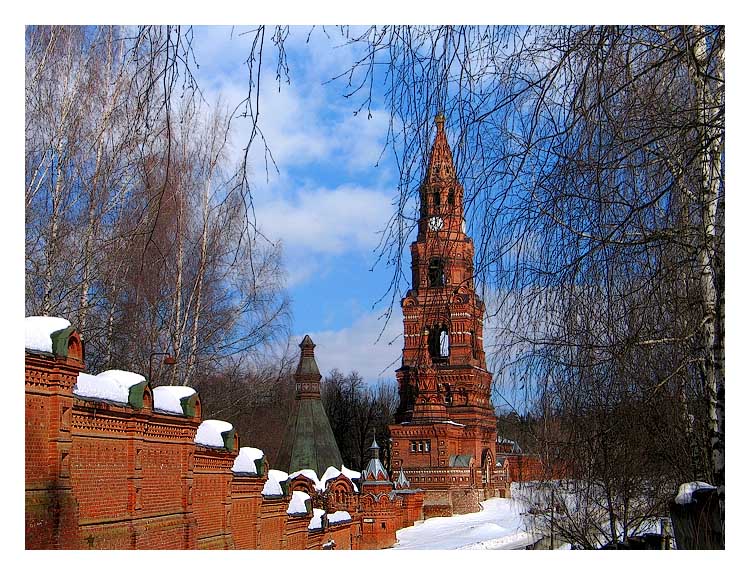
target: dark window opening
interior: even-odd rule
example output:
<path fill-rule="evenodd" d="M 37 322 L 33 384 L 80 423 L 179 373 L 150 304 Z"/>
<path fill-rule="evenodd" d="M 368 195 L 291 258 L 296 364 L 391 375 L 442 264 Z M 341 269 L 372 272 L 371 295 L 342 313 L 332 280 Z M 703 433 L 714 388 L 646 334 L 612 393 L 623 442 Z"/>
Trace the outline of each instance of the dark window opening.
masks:
<path fill-rule="evenodd" d="M 410 442 L 410 447 L 412 452 L 416 452 L 427 453 L 431 451 L 431 440 L 414 440 Z"/>
<path fill-rule="evenodd" d="M 452 405 L 452 391 L 449 384 L 445 384 L 444 389 L 445 393 L 444 397 L 444 401 L 446 405 Z"/>
<path fill-rule="evenodd" d="M 428 273 L 429 277 L 429 283 L 430 287 L 441 287 L 445 285 L 445 279 L 444 263 L 441 258 L 433 258 L 430 260 Z"/>
<path fill-rule="evenodd" d="M 444 362 L 450 356 L 450 341 L 448 328 L 445 324 L 433 326 L 429 331 L 428 342 L 429 352 L 434 362 Z"/>
<path fill-rule="evenodd" d="M 470 332 L 471 340 L 471 355 L 472 359 L 477 359 L 477 354 L 476 337 L 475 333 L 472 329 Z"/>
<path fill-rule="evenodd" d="M 436 206 L 440 206 L 440 193 L 438 192 L 434 192 L 433 195 L 433 204 Z"/>
<path fill-rule="evenodd" d="M 454 206 L 455 202 L 455 194 L 453 190 L 450 190 L 449 194 L 448 192 L 448 202 L 449 206 Z"/>

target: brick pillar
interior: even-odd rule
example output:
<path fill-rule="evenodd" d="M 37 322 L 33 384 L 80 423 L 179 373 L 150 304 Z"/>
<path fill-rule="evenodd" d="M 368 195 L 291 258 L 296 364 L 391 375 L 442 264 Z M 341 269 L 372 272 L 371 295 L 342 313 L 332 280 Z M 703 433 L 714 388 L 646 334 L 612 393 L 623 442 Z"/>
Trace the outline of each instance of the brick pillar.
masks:
<path fill-rule="evenodd" d="M 62 348 L 56 347 L 56 353 L 27 352 L 25 362 L 25 445 L 26 449 L 25 482 L 26 549 L 70 549 L 79 547 L 77 502 L 73 496 L 70 475 L 71 424 L 73 405 L 72 391 L 79 373 L 84 367 L 81 341 L 77 333 L 70 328 L 56 334 L 68 344 Z"/>

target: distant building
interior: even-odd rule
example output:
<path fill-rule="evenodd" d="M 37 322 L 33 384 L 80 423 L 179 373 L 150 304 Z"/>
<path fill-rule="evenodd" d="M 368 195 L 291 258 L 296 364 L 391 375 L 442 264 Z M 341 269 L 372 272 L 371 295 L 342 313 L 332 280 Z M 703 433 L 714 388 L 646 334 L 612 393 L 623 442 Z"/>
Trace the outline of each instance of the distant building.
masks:
<path fill-rule="evenodd" d="M 498 456 L 501 454 L 520 454 L 524 452 L 521 447 L 515 440 L 504 438 L 498 437 L 496 443 L 496 452 Z"/>
<path fill-rule="evenodd" d="M 463 188 L 457 179 L 451 151 L 444 130 L 444 118 L 441 113 L 435 120 L 437 131 L 420 195 L 421 203 L 417 240 L 411 245 L 412 265 L 412 287 L 401 302 L 404 318 L 404 341 L 402 365 L 396 372 L 400 396 L 395 425 L 391 425 L 393 474 L 405 475 L 413 486 L 425 490 L 425 517 L 478 511 L 480 501 L 503 493 L 505 485 L 496 466 L 496 420 L 490 396 L 492 374 L 487 371 L 483 346 L 483 319 L 485 307 L 474 288 L 473 241 L 466 235 L 463 208 Z"/>

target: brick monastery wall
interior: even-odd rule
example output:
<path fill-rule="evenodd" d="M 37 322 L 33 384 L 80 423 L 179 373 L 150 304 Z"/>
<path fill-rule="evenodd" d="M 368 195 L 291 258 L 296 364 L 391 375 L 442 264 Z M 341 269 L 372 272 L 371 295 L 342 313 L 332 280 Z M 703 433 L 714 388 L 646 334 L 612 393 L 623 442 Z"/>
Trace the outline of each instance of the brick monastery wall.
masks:
<path fill-rule="evenodd" d="M 328 526 L 325 516 L 321 529 L 309 529 L 312 512 L 300 517 L 286 515 L 292 492 L 285 486 L 283 495 L 265 496 L 261 493 L 268 477 L 265 458 L 257 475 L 236 474 L 231 470 L 239 449 L 239 437 L 235 434 L 231 449 L 208 449 L 193 443 L 201 419 L 199 399 L 193 416 L 154 412 L 151 387 L 144 387 L 141 407 L 86 400 L 72 395 L 78 374 L 84 367 L 82 348 L 78 334 L 71 330 L 67 355 L 26 352 L 25 420 L 26 424 L 26 549 L 319 549 L 334 542 L 337 549 L 378 549 L 394 544 L 396 530 L 421 519 L 423 493 L 418 490 L 380 497 L 376 502 L 372 494 L 354 492 L 353 484 L 342 477 L 330 483 L 326 492 L 312 497 L 316 507 L 330 500 L 326 512 L 348 511 L 353 520 Z"/>
<path fill-rule="evenodd" d="M 520 482 L 537 481 L 566 478 L 571 476 L 570 466 L 563 463 L 555 463 L 546 467 L 541 456 L 532 454 L 522 454 L 510 454 L 505 456 L 504 468 L 505 468 L 510 482 Z"/>

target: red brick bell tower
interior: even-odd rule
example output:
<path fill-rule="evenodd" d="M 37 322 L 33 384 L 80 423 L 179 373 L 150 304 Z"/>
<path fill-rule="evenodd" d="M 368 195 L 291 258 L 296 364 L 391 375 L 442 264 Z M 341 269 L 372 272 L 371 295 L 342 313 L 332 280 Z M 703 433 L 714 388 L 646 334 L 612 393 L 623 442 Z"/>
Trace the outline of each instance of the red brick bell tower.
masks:
<path fill-rule="evenodd" d="M 491 374 L 487 371 L 483 346 L 483 326 L 484 304 L 475 292 L 473 263 L 474 249 L 472 239 L 466 235 L 463 208 L 463 188 L 458 181 L 452 155 L 445 132 L 443 115 L 439 114 L 435 120 L 437 131 L 421 191 L 421 207 L 417 239 L 411 246 L 412 264 L 412 287 L 402 301 L 404 321 L 404 341 L 402 365 L 396 372 L 401 402 L 396 413 L 397 424 L 390 427 L 392 442 L 392 465 L 394 473 L 404 471 L 413 487 L 425 489 L 425 516 L 479 511 L 478 502 L 499 493 L 499 480 L 495 471 L 494 452 L 496 433 L 494 410 L 490 400 Z"/>

